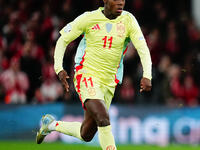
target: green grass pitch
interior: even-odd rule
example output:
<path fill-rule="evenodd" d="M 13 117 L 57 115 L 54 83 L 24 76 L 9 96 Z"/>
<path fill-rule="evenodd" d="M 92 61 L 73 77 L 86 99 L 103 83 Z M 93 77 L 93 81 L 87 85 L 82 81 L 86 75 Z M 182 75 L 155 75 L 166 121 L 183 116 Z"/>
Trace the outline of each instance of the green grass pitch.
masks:
<path fill-rule="evenodd" d="M 101 150 L 101 148 L 92 146 L 76 144 L 72 145 L 73 144 L 65 144 L 60 142 L 50 143 L 43 143 L 39 145 L 38 145 L 34 142 L 10 141 L 0 141 L 0 149 L 3 150 Z M 200 148 L 200 144 L 199 146 L 181 145 L 172 145 L 165 147 L 154 146 L 146 145 L 123 145 L 119 146 L 118 144 L 118 150 L 199 150 Z"/>

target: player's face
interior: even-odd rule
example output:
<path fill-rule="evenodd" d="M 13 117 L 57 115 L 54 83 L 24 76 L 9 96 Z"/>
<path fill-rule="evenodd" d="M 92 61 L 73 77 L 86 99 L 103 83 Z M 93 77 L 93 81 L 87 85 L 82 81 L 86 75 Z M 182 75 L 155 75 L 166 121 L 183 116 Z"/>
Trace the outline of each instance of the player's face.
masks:
<path fill-rule="evenodd" d="M 114 16 L 117 16 L 121 15 L 122 12 L 125 4 L 125 0 L 104 0 L 105 8 L 106 9 Z"/>

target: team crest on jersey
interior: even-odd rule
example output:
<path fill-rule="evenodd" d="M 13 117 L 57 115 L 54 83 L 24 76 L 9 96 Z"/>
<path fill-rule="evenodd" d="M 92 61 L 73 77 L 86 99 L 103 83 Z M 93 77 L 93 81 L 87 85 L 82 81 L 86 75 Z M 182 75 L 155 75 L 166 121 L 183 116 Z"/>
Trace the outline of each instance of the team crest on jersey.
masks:
<path fill-rule="evenodd" d="M 91 96 L 95 96 L 96 94 L 95 88 L 88 88 L 88 94 Z"/>
<path fill-rule="evenodd" d="M 117 31 L 117 35 L 121 37 L 124 35 L 125 31 L 125 25 L 121 22 L 119 23 L 117 23 L 116 27 Z"/>
<path fill-rule="evenodd" d="M 112 24 L 108 23 L 106 23 L 106 31 L 109 33 L 110 32 L 112 28 Z"/>

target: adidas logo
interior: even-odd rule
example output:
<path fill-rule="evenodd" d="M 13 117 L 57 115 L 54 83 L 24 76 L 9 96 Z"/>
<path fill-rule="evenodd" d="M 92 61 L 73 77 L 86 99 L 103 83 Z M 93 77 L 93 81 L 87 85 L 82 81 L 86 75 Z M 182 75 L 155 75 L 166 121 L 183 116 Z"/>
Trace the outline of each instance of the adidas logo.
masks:
<path fill-rule="evenodd" d="M 97 24 L 91 29 L 94 30 L 100 30 L 100 28 L 98 24 Z"/>

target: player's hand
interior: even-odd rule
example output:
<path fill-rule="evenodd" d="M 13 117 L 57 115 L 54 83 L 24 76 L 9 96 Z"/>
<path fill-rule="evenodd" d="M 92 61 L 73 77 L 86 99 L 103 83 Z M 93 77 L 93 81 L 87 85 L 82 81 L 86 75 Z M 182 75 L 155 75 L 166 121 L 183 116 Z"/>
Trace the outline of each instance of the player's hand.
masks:
<path fill-rule="evenodd" d="M 150 91 L 152 87 L 151 82 L 151 80 L 147 78 L 142 77 L 144 78 L 141 79 L 140 86 L 140 92 L 146 91 Z"/>
<path fill-rule="evenodd" d="M 69 79 L 69 77 L 66 71 L 64 70 L 63 70 L 59 72 L 58 75 L 59 78 L 62 83 L 63 87 L 65 88 L 66 92 L 69 92 L 69 85 L 66 79 Z"/>

